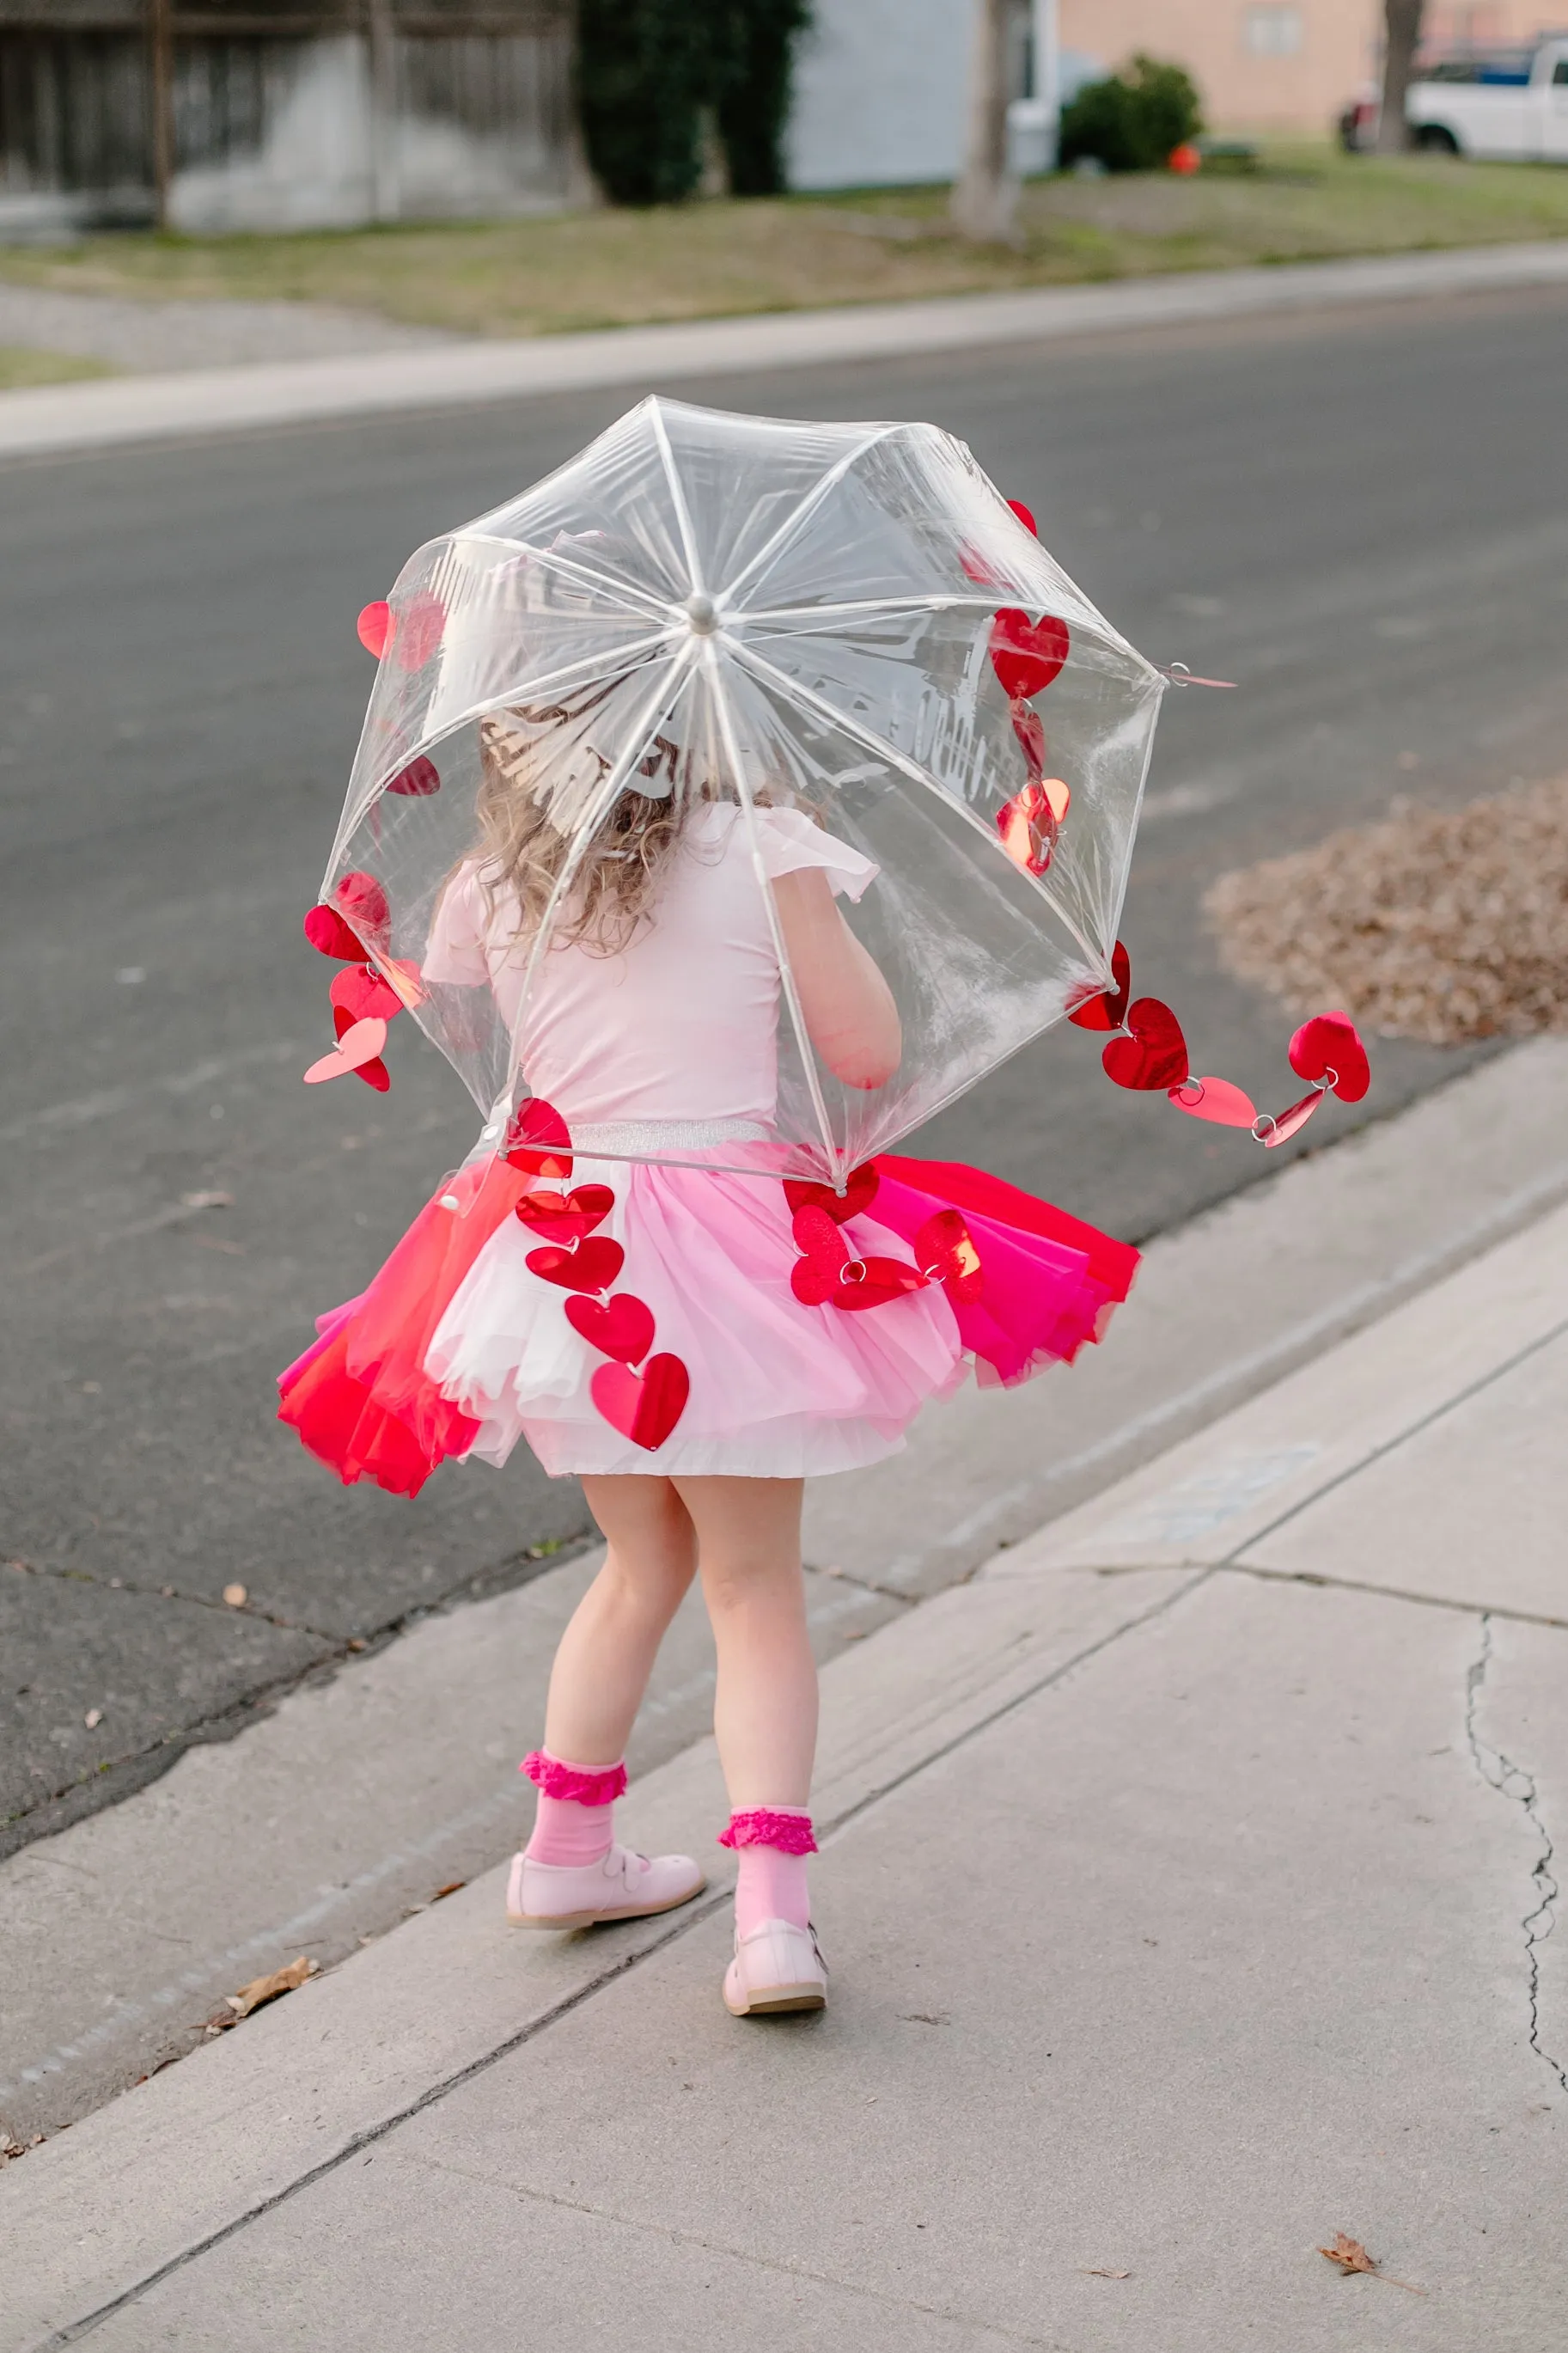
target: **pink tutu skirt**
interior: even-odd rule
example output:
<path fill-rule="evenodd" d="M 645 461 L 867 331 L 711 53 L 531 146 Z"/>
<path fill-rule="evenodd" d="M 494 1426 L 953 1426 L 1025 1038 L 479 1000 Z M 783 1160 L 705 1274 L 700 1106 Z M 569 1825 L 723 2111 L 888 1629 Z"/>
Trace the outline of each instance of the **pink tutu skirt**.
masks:
<path fill-rule="evenodd" d="M 364 1294 L 319 1320 L 316 1344 L 280 1377 L 281 1417 L 348 1483 L 363 1478 L 411 1495 L 442 1458 L 470 1456 L 500 1464 L 521 1437 L 552 1475 L 622 1473 L 791 1477 L 859 1468 L 896 1451 L 922 1404 L 951 1392 L 972 1368 L 982 1382 L 1016 1384 L 1098 1338 L 1131 1282 L 1139 1253 L 1015 1187 L 963 1166 L 881 1157 L 873 1202 L 839 1229 L 850 1257 L 910 1263 L 915 1239 L 937 1211 L 957 1209 L 980 1265 L 966 1284 L 933 1281 L 861 1310 L 803 1303 L 791 1282 L 801 1253 L 781 1184 L 710 1169 L 597 1161 L 579 1154 L 571 1185 L 608 1187 L 616 1200 L 595 1231 L 625 1252 L 615 1284 L 651 1310 L 658 1353 L 677 1358 L 690 1385 L 674 1426 L 654 1444 L 634 1442 L 601 1411 L 593 1386 L 607 1357 L 576 1329 L 567 1308 L 574 1295 L 529 1268 L 542 1234 L 513 1214 L 530 1182 L 500 1161 L 461 1171 L 426 1208 Z"/>

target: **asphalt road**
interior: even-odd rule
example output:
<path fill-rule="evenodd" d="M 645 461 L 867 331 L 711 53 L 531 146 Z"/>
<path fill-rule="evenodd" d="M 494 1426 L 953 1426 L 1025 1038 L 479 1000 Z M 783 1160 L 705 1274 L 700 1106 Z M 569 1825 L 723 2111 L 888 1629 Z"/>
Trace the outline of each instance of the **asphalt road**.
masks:
<path fill-rule="evenodd" d="M 191 1736 L 227 1729 L 301 1674 L 449 1597 L 531 1573 L 531 1555 L 583 1533 L 581 1498 L 519 1460 L 506 1472 L 446 1470 L 415 1505 L 336 1486 L 271 1419 L 271 1377 L 308 1337 L 312 1313 L 358 1289 L 474 1130 L 467 1097 L 431 1050 L 400 1036 L 392 1096 L 298 1082 L 325 1036 L 325 969 L 298 932 L 324 860 L 370 676 L 353 623 L 416 543 L 558 464 L 626 403 L 590 393 L 516 406 L 27 464 L 0 471 L 0 787 L 5 1346 L 0 1652 L 6 1714 L 0 1810 L 12 1846 L 155 1774 Z M 1568 538 L 1562 431 L 1568 296 L 1530 295 L 661 388 L 736 407 L 825 416 L 921 415 L 962 433 L 1006 492 L 1032 503 L 1052 552 L 1150 658 L 1243 681 L 1242 692 L 1171 695 L 1125 926 L 1141 986 L 1175 1003 L 1200 1062 L 1284 1101 L 1286 1018 L 1221 975 L 1196 910 L 1212 875 L 1382 811 L 1402 789 L 1447 802 L 1564 765 Z M 1132 1238 L 1144 1237 L 1268 1172 L 1265 1155 L 1108 1086 L 1090 1041 L 1073 1031 L 1020 1057 L 928 1131 L 929 1148 L 976 1159 Z M 1389 1046 L 1376 1055 L 1373 1117 L 1452 1073 L 1456 1057 Z M 1353 1115 L 1331 1109 L 1313 1131 L 1324 1142 Z"/>

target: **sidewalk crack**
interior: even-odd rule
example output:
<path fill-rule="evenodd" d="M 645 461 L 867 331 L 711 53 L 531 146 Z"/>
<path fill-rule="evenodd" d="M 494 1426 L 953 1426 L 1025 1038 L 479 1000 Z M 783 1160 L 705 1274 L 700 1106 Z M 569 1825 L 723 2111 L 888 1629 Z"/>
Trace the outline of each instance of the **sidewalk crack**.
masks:
<path fill-rule="evenodd" d="M 1477 1724 L 1479 1706 L 1493 1656 L 1492 1618 L 1490 1612 L 1481 1615 L 1481 1646 L 1466 1676 L 1465 1738 L 1476 1770 L 1486 1785 L 1523 1810 L 1542 1848 L 1530 1875 L 1536 1900 L 1520 1924 L 1525 1939 L 1530 2047 L 1568 2093 L 1568 2068 L 1544 2048 L 1541 2037 L 1540 1996 L 1540 1948 L 1554 1929 L 1560 1888 L 1553 1873 L 1554 1842 L 1539 1811 L 1539 1791 L 1533 1776 L 1501 1751 L 1482 1740 Z"/>

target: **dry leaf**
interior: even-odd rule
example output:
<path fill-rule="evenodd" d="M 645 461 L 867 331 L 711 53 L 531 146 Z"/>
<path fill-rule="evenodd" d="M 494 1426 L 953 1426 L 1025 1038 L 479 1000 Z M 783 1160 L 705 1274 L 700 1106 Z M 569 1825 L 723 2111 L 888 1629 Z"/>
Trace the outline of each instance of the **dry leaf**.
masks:
<path fill-rule="evenodd" d="M 318 1971 L 319 1964 L 301 1955 L 286 1967 L 251 1982 L 225 1999 L 236 2020 L 246 2018 L 257 2008 L 299 1987 Z"/>
<path fill-rule="evenodd" d="M 208 1190 L 185 1193 L 180 1197 L 181 1206 L 192 1210 L 231 1206 L 235 1200 L 233 1195 L 224 1191 Z"/>
<path fill-rule="evenodd" d="M 1088 2275 L 1121 2280 L 1131 2277 L 1130 2271 L 1106 2267 L 1095 2266 L 1093 2267 L 1081 2267 Z"/>
<path fill-rule="evenodd" d="M 1568 779 L 1514 788 L 1449 812 L 1396 800 L 1386 821 L 1333 834 L 1315 846 L 1218 879 L 1208 892 L 1205 907 L 1230 969 L 1309 1013 L 1323 1002 L 1343 1006 L 1365 1029 L 1440 1045 L 1568 1028 Z"/>
<path fill-rule="evenodd" d="M 1357 2274 L 1364 2274 L 1423 2295 L 1426 2291 L 1407 2282 L 1392 2277 L 1380 2270 L 1377 2261 L 1370 2256 L 1363 2244 L 1342 2232 L 1336 2232 L 1331 2246 L 1319 2246 L 1318 2252 L 1339 2267 L 1342 2276 Z"/>
<path fill-rule="evenodd" d="M 222 1597 L 226 1604 L 234 1608 L 243 1607 L 248 1599 L 247 1589 L 244 1584 L 236 1582 L 226 1585 L 224 1588 Z"/>
<path fill-rule="evenodd" d="M 91 1731 L 103 1722 L 103 1709 L 95 1707 L 89 1710 L 84 1716 L 84 1726 Z"/>
<path fill-rule="evenodd" d="M 431 1899 L 432 1903 L 440 1901 L 461 1890 L 468 1883 L 459 1879 L 444 1883 L 436 1890 Z"/>

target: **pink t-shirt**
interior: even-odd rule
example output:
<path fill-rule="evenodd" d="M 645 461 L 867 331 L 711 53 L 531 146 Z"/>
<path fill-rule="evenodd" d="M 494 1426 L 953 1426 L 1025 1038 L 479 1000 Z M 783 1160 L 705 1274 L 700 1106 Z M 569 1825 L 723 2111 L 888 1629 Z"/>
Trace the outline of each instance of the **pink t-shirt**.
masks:
<path fill-rule="evenodd" d="M 605 956 L 579 943 L 548 950 L 538 965 L 518 1048 L 518 1063 L 530 1087 L 574 1123 L 746 1121 L 770 1127 L 774 1116 L 780 977 L 767 916 L 738 806 L 718 802 L 694 810 L 647 917 L 626 950 Z M 437 912 L 422 971 L 430 982 L 491 987 L 502 1019 L 514 1030 L 530 946 L 517 941 L 516 898 L 489 902 L 472 860 L 449 883 Z M 770 878 L 811 867 L 825 871 L 834 890 L 858 901 L 879 871 L 873 862 L 794 808 L 760 808 L 754 813 L 762 860 Z"/>

